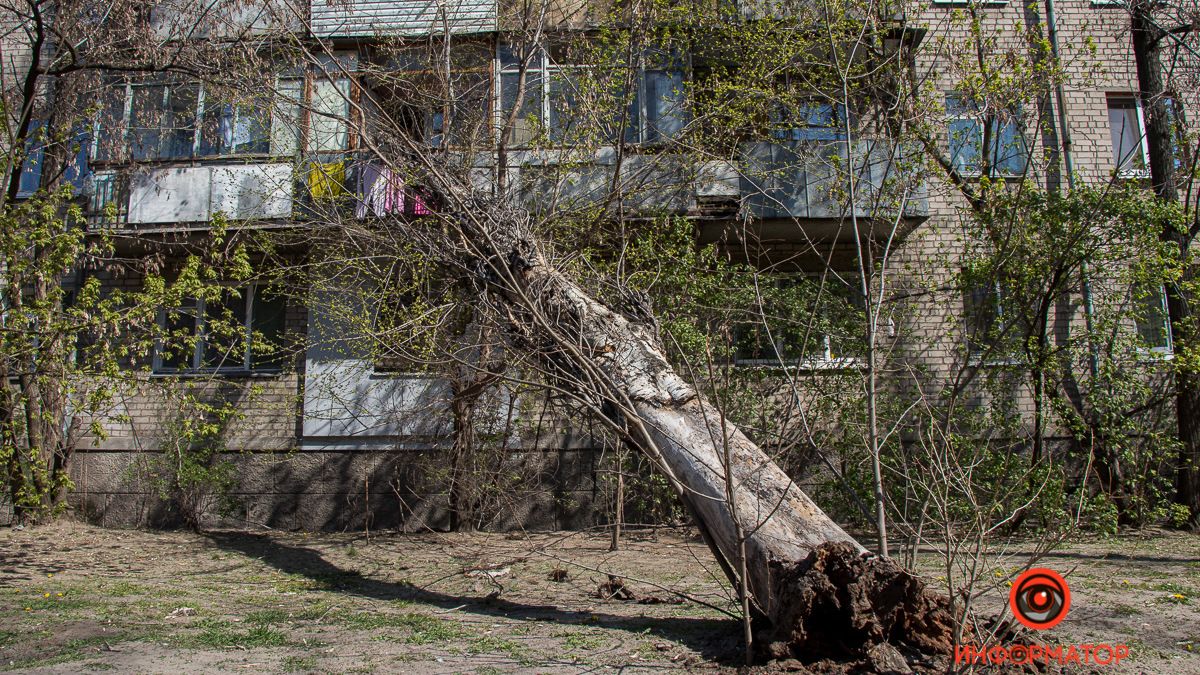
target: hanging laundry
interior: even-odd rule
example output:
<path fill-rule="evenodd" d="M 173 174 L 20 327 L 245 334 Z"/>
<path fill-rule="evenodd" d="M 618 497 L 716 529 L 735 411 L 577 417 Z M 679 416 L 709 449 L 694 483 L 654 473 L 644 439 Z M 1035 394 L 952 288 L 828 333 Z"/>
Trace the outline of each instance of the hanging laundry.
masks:
<path fill-rule="evenodd" d="M 419 191 L 412 191 L 410 194 L 410 215 L 417 216 L 429 215 L 433 212 L 429 206 L 426 198 Z"/>
<path fill-rule="evenodd" d="M 309 172 L 309 186 L 311 197 L 315 200 L 332 199 L 346 194 L 345 179 L 345 161 L 338 162 L 314 163 Z"/>
<path fill-rule="evenodd" d="M 369 215 L 380 217 L 390 214 L 403 212 L 405 205 L 404 183 L 401 178 L 393 173 L 389 167 L 376 164 L 364 164 L 359 166 L 357 191 L 358 199 L 355 214 L 356 218 L 363 219 Z"/>

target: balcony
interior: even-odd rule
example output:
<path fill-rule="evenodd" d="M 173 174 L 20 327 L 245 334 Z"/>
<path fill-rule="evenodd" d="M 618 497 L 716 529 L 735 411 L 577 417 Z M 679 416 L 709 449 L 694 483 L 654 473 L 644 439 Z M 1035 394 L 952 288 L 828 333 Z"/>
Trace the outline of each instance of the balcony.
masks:
<path fill-rule="evenodd" d="M 286 220 L 292 216 L 293 170 L 289 163 L 168 167 L 140 167 L 127 174 L 110 171 L 95 172 L 88 190 L 87 218 L 90 229 L 135 229 L 182 228 L 208 223 L 218 211 L 235 220 Z"/>
<path fill-rule="evenodd" d="M 904 218 L 923 219 L 929 215 L 926 191 L 920 186 L 903 188 L 900 163 L 901 155 L 896 145 L 880 141 L 857 141 L 851 144 L 854 158 L 848 156 L 845 142 L 838 140 L 781 140 L 751 143 L 741 146 L 738 185 L 743 213 L 757 219 L 788 219 L 793 218 L 835 220 L 847 217 L 871 218 L 877 215 L 887 217 L 901 207 Z M 848 172 L 853 170 L 857 195 L 852 211 L 848 196 Z"/>

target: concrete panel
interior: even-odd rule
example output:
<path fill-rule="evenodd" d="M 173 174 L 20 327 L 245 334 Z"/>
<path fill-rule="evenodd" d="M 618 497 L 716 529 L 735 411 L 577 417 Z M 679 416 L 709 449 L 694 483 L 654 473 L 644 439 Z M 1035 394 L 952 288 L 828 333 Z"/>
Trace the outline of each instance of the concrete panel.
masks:
<path fill-rule="evenodd" d="M 215 167 L 212 173 L 211 210 L 214 214 L 219 211 L 234 219 L 282 219 L 291 217 L 294 183 L 291 164 L 265 164 Z"/>
<path fill-rule="evenodd" d="M 207 167 L 185 167 L 177 168 L 154 169 L 136 173 L 130 178 L 130 189 L 128 223 L 137 224 L 192 222 L 206 222 L 210 219 L 211 169 Z"/>

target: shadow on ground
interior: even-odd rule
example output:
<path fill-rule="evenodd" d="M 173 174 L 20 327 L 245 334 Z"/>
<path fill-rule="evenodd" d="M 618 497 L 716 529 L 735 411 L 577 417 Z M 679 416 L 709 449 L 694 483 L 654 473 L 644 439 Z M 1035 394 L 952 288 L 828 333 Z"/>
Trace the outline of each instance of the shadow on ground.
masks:
<path fill-rule="evenodd" d="M 404 582 L 395 583 L 376 580 L 355 571 L 341 568 L 327 560 L 318 551 L 308 548 L 283 544 L 263 535 L 249 533 L 216 532 L 205 534 L 219 548 L 258 559 L 284 573 L 304 576 L 329 585 L 338 592 L 384 601 L 400 599 L 485 616 L 563 624 L 592 625 L 639 634 L 648 634 L 685 645 L 709 660 L 731 662 L 738 656 L 740 623 L 732 619 L 630 616 L 592 611 L 566 610 L 553 605 L 539 605 L 513 601 L 502 598 L 482 598 L 441 593 Z"/>

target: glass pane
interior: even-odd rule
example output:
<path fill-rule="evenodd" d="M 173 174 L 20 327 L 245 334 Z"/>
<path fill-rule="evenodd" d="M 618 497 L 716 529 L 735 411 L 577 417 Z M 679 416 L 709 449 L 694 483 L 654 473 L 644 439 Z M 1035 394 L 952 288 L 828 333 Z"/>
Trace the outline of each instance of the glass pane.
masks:
<path fill-rule="evenodd" d="M 270 146 L 269 129 L 270 121 L 265 109 L 257 106 L 242 105 L 236 107 L 236 120 L 231 131 L 231 142 L 232 152 L 236 154 L 258 154 L 268 152 Z"/>
<path fill-rule="evenodd" d="M 199 152 L 200 156 L 211 156 L 223 153 L 228 146 L 226 142 L 227 133 L 233 122 L 233 106 L 221 103 L 213 98 L 207 98 L 204 107 Z"/>
<path fill-rule="evenodd" d="M 348 80 L 340 79 L 333 81 L 326 79 L 318 79 L 314 84 L 310 115 L 308 149 L 310 153 L 321 154 L 344 151 L 348 146 L 349 86 Z"/>
<path fill-rule="evenodd" d="M 779 127 L 771 134 L 776 138 L 783 140 L 829 141 L 844 139 L 843 117 L 840 113 L 840 107 L 827 103 L 811 103 L 795 107 L 781 106 L 776 113 L 777 119 L 772 121 Z"/>
<path fill-rule="evenodd" d="M 551 139 L 555 141 L 563 141 L 573 121 L 572 112 L 577 105 L 577 89 L 571 71 L 565 69 L 551 74 L 549 86 L 549 131 Z"/>
<path fill-rule="evenodd" d="M 159 150 L 160 128 L 163 120 L 165 87 L 160 85 L 138 85 L 133 87 L 128 136 L 131 159 L 142 160 L 156 158 Z"/>
<path fill-rule="evenodd" d="M 95 156 L 98 161 L 106 161 L 117 158 L 123 154 L 125 127 L 124 123 L 126 96 L 126 88 L 124 84 L 107 87 L 102 94 L 102 106 L 97 123 L 97 144 L 95 150 Z"/>
<path fill-rule="evenodd" d="M 541 105 L 542 97 L 542 79 L 540 73 L 526 72 L 525 87 L 518 114 L 512 125 L 509 140 L 513 145 L 526 145 L 533 140 L 536 130 L 543 120 Z M 520 93 L 520 73 L 503 73 L 501 79 L 501 116 L 499 123 L 502 129 L 508 122 L 509 114 L 517 104 L 517 100 Z"/>
<path fill-rule="evenodd" d="M 1132 98 L 1109 99 L 1108 110 L 1114 166 L 1121 170 L 1140 170 L 1145 168 L 1145 160 L 1142 150 L 1142 132 L 1136 104 Z"/>
<path fill-rule="evenodd" d="M 230 289 L 222 294 L 220 300 L 207 302 L 205 306 L 203 336 L 202 367 L 218 369 L 240 369 L 245 367 L 246 349 L 246 289 Z"/>
<path fill-rule="evenodd" d="M 181 85 L 168 88 L 165 113 L 163 117 L 163 129 L 161 135 L 160 157 L 166 159 L 192 157 L 196 128 L 196 115 L 198 106 L 199 88 L 194 85 Z"/>
<path fill-rule="evenodd" d="M 194 364 L 193 359 L 196 347 L 196 328 L 198 319 L 196 306 L 192 300 L 183 307 L 164 312 L 163 323 L 165 333 L 158 346 L 160 366 L 163 370 L 178 371 L 191 369 Z"/>
<path fill-rule="evenodd" d="M 1154 286 L 1134 289 L 1136 314 L 1136 326 L 1139 337 L 1144 347 L 1155 350 L 1171 350 L 1169 319 L 1165 300 L 1165 294 L 1161 285 Z"/>
<path fill-rule="evenodd" d="M 965 300 L 965 312 L 967 340 L 969 350 L 973 353 L 984 352 L 992 343 L 997 327 L 999 315 L 999 300 L 993 286 L 987 285 L 971 289 L 967 294 Z"/>
<path fill-rule="evenodd" d="M 655 71 L 645 71 L 645 86 L 647 102 L 646 117 L 645 142 L 655 142 L 676 137 L 683 128 L 685 121 L 683 75 L 679 72 Z"/>
<path fill-rule="evenodd" d="M 275 104 L 272 111 L 270 138 L 270 151 L 272 155 L 294 156 L 299 148 L 299 136 L 301 113 L 301 99 L 303 92 L 303 81 L 299 79 L 281 79 L 277 83 Z"/>
<path fill-rule="evenodd" d="M 1023 136 L 1016 121 L 1011 120 L 1001 123 L 996 123 L 993 134 L 994 140 L 992 164 L 996 174 L 1006 176 L 1020 176 L 1025 170 L 1027 154 Z"/>
<path fill-rule="evenodd" d="M 629 93 L 628 98 L 629 102 L 627 111 L 626 124 L 624 132 L 624 139 L 626 143 L 637 143 L 642 141 L 642 126 L 641 95 L 638 84 L 634 82 L 632 89 Z M 617 101 L 625 100 L 625 96 L 621 95 L 622 91 L 618 89 Z"/>
<path fill-rule="evenodd" d="M 31 143 L 27 146 L 20 177 L 19 186 L 19 196 L 31 196 L 40 186 L 44 157 L 44 146 L 40 143 Z M 31 135 L 35 136 L 40 132 L 33 130 Z"/>
<path fill-rule="evenodd" d="M 283 297 L 272 292 L 264 286 L 256 286 L 252 307 L 252 342 L 250 354 L 250 365 L 252 369 L 263 368 L 270 369 L 281 368 L 284 362 L 285 354 L 282 348 L 286 305 Z"/>
<path fill-rule="evenodd" d="M 948 122 L 949 140 L 949 147 L 952 165 L 961 173 L 978 173 L 981 154 L 982 128 L 978 122 L 972 119 L 953 119 Z"/>

